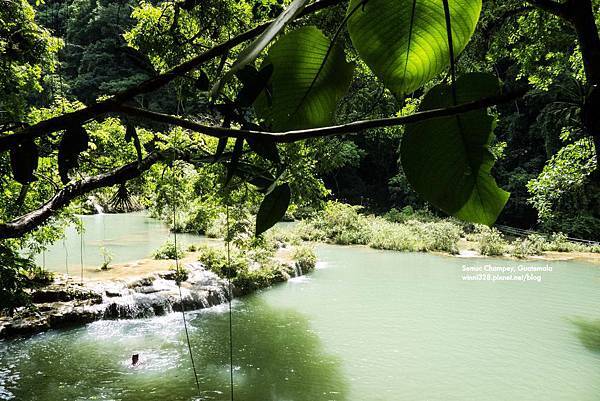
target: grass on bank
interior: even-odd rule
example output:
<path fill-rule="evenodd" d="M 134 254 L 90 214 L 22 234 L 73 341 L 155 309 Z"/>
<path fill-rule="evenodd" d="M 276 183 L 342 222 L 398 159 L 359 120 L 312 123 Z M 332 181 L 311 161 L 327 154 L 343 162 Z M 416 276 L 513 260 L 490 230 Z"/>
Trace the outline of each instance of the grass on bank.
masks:
<path fill-rule="evenodd" d="M 291 244 L 298 246 L 304 241 L 321 242 L 343 245 L 366 245 L 376 249 L 413 252 L 442 252 L 450 254 L 459 254 L 459 243 L 464 249 L 465 245 L 484 256 L 511 256 L 517 258 L 536 256 L 548 251 L 561 252 L 593 252 L 600 253 L 600 246 L 590 246 L 569 241 L 563 233 L 557 233 L 547 236 L 534 234 L 521 238 L 507 237 L 497 229 L 463 222 L 453 218 L 441 218 L 426 210 L 413 210 L 410 206 L 401 210 L 393 209 L 382 216 L 377 216 L 364 214 L 360 206 L 354 206 L 338 202 L 328 202 L 324 209 L 297 223 L 293 229 L 280 229 L 276 226 L 259 239 L 253 238 L 254 224 L 252 216 L 247 212 L 233 219 L 230 228 L 230 240 L 238 249 L 264 249 L 281 247 Z M 206 235 L 215 238 L 223 238 L 227 235 L 225 215 L 217 214 L 215 218 L 207 223 Z M 155 254 L 155 258 L 172 258 L 175 251 L 169 244 Z"/>
<path fill-rule="evenodd" d="M 414 211 L 410 206 L 400 211 L 393 209 L 382 217 L 361 214 L 361 207 L 331 201 L 326 207 L 311 218 L 298 223 L 295 233 L 300 239 L 307 241 L 317 241 L 343 245 L 367 245 L 376 249 L 418 252 L 434 251 L 455 254 L 459 252 L 459 240 L 464 239 L 474 244 L 474 249 L 484 256 L 498 256 L 507 255 L 519 258 L 540 255 L 545 251 L 566 252 L 600 252 L 600 246 L 591 246 L 570 242 L 563 233 L 555 233 L 548 237 L 537 234 L 532 234 L 524 238 L 508 238 L 495 228 L 462 222 L 452 218 L 439 218 L 427 211 Z"/>
<path fill-rule="evenodd" d="M 275 256 L 279 248 L 288 247 L 291 240 L 285 234 L 278 231 L 273 231 L 259 239 L 253 238 L 252 233 L 254 229 L 252 225 L 245 224 L 236 226 L 236 231 L 230 230 L 235 239 L 231 244 L 229 256 L 225 247 L 217 247 L 204 244 L 197 245 L 193 244 L 187 247 L 187 251 L 194 253 L 198 260 L 208 269 L 223 278 L 230 278 L 237 295 L 245 295 L 258 289 L 268 287 L 275 283 L 285 281 L 295 276 L 297 268 L 305 273 L 315 269 L 317 259 L 313 249 L 306 245 L 298 244 L 292 249 L 290 262 L 283 262 Z M 167 242 L 154 252 L 154 259 L 174 259 L 177 253 L 180 259 L 186 254 L 180 249 L 175 247 L 174 242 Z M 221 229 L 222 233 L 226 232 Z"/>
<path fill-rule="evenodd" d="M 222 247 L 213 247 L 206 245 L 200 245 L 197 249 L 199 261 L 204 264 L 206 268 L 223 278 L 230 278 L 233 285 L 238 295 L 245 295 L 258 289 L 268 287 L 276 283 L 286 281 L 291 277 L 295 277 L 295 270 L 293 266 L 276 258 L 274 248 L 260 247 L 252 249 L 242 249 L 235 247 L 230 247 L 229 262 L 226 249 Z M 294 249 L 292 255 L 293 262 L 302 269 L 303 274 L 312 270 L 316 267 L 316 256 L 311 247 L 301 246 Z"/>

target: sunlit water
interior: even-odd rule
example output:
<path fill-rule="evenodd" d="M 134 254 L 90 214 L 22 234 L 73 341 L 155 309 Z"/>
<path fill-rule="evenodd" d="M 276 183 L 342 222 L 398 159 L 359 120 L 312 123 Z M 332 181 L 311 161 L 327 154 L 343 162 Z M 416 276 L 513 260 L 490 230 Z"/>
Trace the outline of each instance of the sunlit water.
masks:
<path fill-rule="evenodd" d="M 584 348 L 577 336 L 577 327 L 569 320 L 575 317 L 600 319 L 600 269 L 594 265 L 569 262 L 550 262 L 553 271 L 541 273 L 542 282 L 501 282 L 463 281 L 463 265 L 519 266 L 523 262 L 485 259 L 462 259 L 431 255 L 387 252 L 355 247 L 318 246 L 319 269 L 307 276 L 234 302 L 233 308 L 235 400 L 249 401 L 470 401 L 600 401 L 600 354 Z M 0 342 L 0 399 L 53 401 L 64 400 L 229 400 L 229 319 L 226 305 L 205 311 L 188 313 L 191 340 L 200 386 L 200 396 L 195 387 L 180 314 L 138 321 L 102 321 L 77 329 L 44 333 L 29 339 Z M 129 366 L 132 353 L 139 353 L 142 363 L 133 369 Z M 547 262 L 527 262 L 540 267 Z"/>
<path fill-rule="evenodd" d="M 64 240 L 60 240 L 55 243 L 45 252 L 37 255 L 36 260 L 40 265 L 45 265 L 48 270 L 61 272 L 78 273 L 81 268 L 82 259 L 85 271 L 98 269 L 103 262 L 105 255 L 104 250 L 110 254 L 113 263 L 125 263 L 148 257 L 159 247 L 168 241 L 173 241 L 173 235 L 165 224 L 140 212 L 125 214 L 101 214 L 78 216 L 82 220 L 85 228 L 82 234 L 73 227 L 69 227 L 66 231 Z M 188 234 L 178 234 L 177 239 L 181 247 L 202 241 L 202 237 Z"/>

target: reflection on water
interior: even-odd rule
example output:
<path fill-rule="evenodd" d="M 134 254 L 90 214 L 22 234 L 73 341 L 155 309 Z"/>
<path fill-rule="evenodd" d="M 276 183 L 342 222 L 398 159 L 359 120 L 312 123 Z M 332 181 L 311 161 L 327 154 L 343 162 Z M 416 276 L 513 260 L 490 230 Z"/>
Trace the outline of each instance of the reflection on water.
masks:
<path fill-rule="evenodd" d="M 0 390 L 0 398 L 7 399 L 9 393 L 18 400 L 41 400 L 45 401 L 102 399 L 107 400 L 193 400 L 197 395 L 179 313 L 165 317 L 134 321 L 107 321 L 94 323 L 85 328 L 41 335 L 31 339 L 0 343 Z M 294 311 L 271 307 L 258 297 L 253 297 L 246 302 L 234 304 L 235 399 L 249 401 L 276 401 L 289 400 L 304 401 L 347 400 L 347 385 L 340 368 L 341 359 L 330 356 L 322 347 L 317 335 L 311 332 L 306 317 Z M 229 400 L 229 367 L 228 316 L 224 307 L 194 314 L 190 322 L 191 338 L 201 389 L 201 400 Z M 133 369 L 130 365 L 131 356 L 139 352 L 141 363 Z"/>
<path fill-rule="evenodd" d="M 572 320 L 573 324 L 579 329 L 578 334 L 581 341 L 584 346 L 592 351 L 600 352 L 600 320 L 591 321 L 584 319 L 579 318 Z"/>

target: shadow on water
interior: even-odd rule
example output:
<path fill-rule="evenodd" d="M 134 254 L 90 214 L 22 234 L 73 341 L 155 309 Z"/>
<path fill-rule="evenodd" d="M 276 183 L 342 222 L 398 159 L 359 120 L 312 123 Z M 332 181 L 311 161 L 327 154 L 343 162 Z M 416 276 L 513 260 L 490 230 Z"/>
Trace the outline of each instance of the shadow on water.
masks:
<path fill-rule="evenodd" d="M 137 401 L 155 399 L 174 400 L 229 400 L 229 318 L 225 307 L 190 315 L 190 334 L 201 390 L 201 398 L 197 395 L 181 322 L 181 314 L 173 314 L 166 317 L 135 321 L 106 321 L 94 323 L 84 328 L 43 334 L 30 339 L 0 343 L 0 399 L 43 401 L 73 400 L 80 401 L 94 399 Z M 296 312 L 271 307 L 258 297 L 250 297 L 234 305 L 234 367 L 236 400 L 253 401 L 292 401 L 347 400 L 348 385 L 337 358 L 324 353 L 319 339 L 310 329 L 310 325 L 306 317 Z M 135 368 L 129 367 L 132 353 L 140 353 L 141 364 Z"/>
<path fill-rule="evenodd" d="M 577 335 L 584 346 L 591 351 L 600 352 L 600 320 L 588 320 L 580 318 L 572 319 L 571 318 L 571 322 L 579 329 Z"/>

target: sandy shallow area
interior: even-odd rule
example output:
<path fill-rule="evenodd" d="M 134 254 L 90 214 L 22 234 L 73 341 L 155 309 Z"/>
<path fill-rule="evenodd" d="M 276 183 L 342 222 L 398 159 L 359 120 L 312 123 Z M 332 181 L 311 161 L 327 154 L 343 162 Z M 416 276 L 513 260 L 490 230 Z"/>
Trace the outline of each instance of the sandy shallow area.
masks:
<path fill-rule="evenodd" d="M 91 269 L 86 269 L 84 276 L 84 282 L 91 282 L 123 280 L 127 281 L 134 280 L 151 274 L 175 269 L 175 260 L 156 260 L 152 258 L 144 258 L 132 262 L 111 264 L 109 270 Z M 291 255 L 292 247 L 281 248 L 277 251 L 275 256 L 279 261 L 288 263 L 292 261 Z M 190 263 L 197 262 L 200 256 L 200 251 L 192 252 L 186 251 L 184 257 L 179 260 L 180 265 L 184 266 Z M 224 247 L 224 242 L 216 240 L 207 245 L 215 248 Z M 80 281 L 80 276 L 72 273 L 71 279 L 75 281 Z"/>

